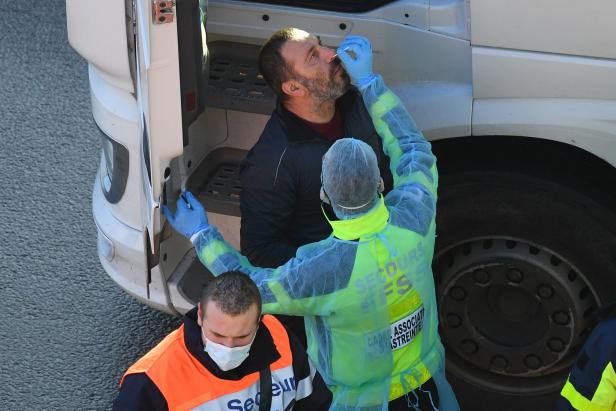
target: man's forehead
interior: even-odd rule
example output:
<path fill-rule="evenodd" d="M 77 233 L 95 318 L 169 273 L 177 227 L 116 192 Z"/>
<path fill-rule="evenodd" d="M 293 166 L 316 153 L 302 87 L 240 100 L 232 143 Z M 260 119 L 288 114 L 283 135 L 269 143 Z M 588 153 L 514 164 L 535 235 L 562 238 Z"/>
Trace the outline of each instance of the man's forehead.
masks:
<path fill-rule="evenodd" d="M 295 41 L 300 42 L 308 40 L 317 40 L 318 42 L 318 36 L 312 34 L 306 31 L 299 29 L 294 29 L 291 36 L 290 37 L 290 41 Z"/>
<path fill-rule="evenodd" d="M 251 316 L 251 319 L 245 318 L 231 318 L 225 321 L 218 321 L 214 318 L 205 316 L 204 320 L 204 324 L 208 330 L 223 337 L 242 337 L 252 333 L 258 324 L 258 319 L 256 322 Z"/>
<path fill-rule="evenodd" d="M 208 301 L 204 309 L 204 317 L 209 318 L 209 324 L 223 324 L 247 322 L 251 322 L 255 317 L 258 318 L 258 307 L 256 303 L 254 303 L 243 313 L 235 315 L 225 313 L 215 301 Z"/>
<path fill-rule="evenodd" d="M 291 39 L 286 42 L 283 46 L 281 51 L 284 57 L 288 63 L 293 63 L 295 59 L 304 57 L 310 50 L 313 47 L 321 42 L 318 37 L 312 34 L 306 33 L 306 36 Z"/>

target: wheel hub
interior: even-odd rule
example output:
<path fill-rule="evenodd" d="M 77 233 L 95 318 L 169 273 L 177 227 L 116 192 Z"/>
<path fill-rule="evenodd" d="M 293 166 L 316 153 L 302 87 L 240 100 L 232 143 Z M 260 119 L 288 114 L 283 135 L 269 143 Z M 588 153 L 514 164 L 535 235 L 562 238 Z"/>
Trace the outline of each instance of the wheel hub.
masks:
<path fill-rule="evenodd" d="M 467 312 L 471 324 L 475 324 L 477 334 L 490 342 L 499 346 L 522 347 L 537 342 L 550 328 L 549 320 L 545 307 L 523 288 L 518 285 L 486 284 L 482 289 L 477 290 L 469 300 Z M 498 274 L 493 281 L 498 281 Z"/>
<path fill-rule="evenodd" d="M 494 374 L 509 378 L 501 379 L 502 390 L 515 385 L 517 378 L 552 375 L 570 367 L 571 358 L 583 338 L 590 321 L 590 315 L 596 306 L 596 301 L 582 277 L 571 265 L 549 250 L 518 239 L 498 238 L 482 238 L 468 241 L 443 251 L 435 258 L 435 270 L 439 284 L 439 312 L 444 343 L 449 353 L 455 353 L 447 359 L 466 374 L 474 372 L 470 379 L 492 381 Z"/>

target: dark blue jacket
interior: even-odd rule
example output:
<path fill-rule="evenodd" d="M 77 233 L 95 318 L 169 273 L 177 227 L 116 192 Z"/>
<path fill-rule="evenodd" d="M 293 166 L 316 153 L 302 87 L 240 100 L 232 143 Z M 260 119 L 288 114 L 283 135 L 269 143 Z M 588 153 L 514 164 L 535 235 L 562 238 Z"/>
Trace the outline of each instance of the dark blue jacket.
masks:
<path fill-rule="evenodd" d="M 242 190 L 240 203 L 242 216 L 241 229 L 241 252 L 256 266 L 267 268 L 279 267 L 293 257 L 299 246 L 325 239 L 332 231 L 322 213 L 319 194 L 322 157 L 333 143 L 314 131 L 302 120 L 287 110 L 279 103 L 265 127 L 258 141 L 248 154 L 241 171 Z M 381 140 L 377 134 L 361 97 L 355 88 L 337 100 L 337 109 L 341 111 L 345 133 L 343 137 L 352 137 L 360 139 L 371 145 L 377 154 L 381 174 L 385 182 L 386 192 L 392 187 L 392 181 L 388 159 L 383 153 Z"/>
<path fill-rule="evenodd" d="M 616 409 L 616 304 L 608 307 L 612 314 L 603 315 L 604 319 L 595 327 L 580 351 L 558 401 L 558 411 L 573 410 L 611 411 Z"/>

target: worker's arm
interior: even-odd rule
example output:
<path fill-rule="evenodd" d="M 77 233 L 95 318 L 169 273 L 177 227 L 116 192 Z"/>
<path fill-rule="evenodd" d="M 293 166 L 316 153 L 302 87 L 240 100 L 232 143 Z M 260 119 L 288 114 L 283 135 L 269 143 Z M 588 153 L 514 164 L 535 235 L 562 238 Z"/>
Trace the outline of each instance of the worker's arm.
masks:
<path fill-rule="evenodd" d="M 241 271 L 250 276 L 260 290 L 263 302 L 263 312 L 302 316 L 309 315 L 326 315 L 332 311 L 336 291 L 347 285 L 353 265 L 354 255 L 346 257 L 340 250 L 341 244 L 328 240 L 299 247 L 296 256 L 283 265 L 275 269 L 254 267 L 249 261 L 226 242 L 215 227 L 210 226 L 191 238 L 199 259 L 215 276 L 230 271 Z"/>
<path fill-rule="evenodd" d="M 338 53 L 348 73 L 360 91 L 365 104 L 368 109 L 376 130 L 383 140 L 384 151 L 390 158 L 390 167 L 394 181 L 394 189 L 385 196 L 385 202 L 390 211 L 390 224 L 407 229 L 427 236 L 435 218 L 438 178 L 436 159 L 431 150 L 431 145 L 423 136 L 400 100 L 384 83 L 382 76 L 372 73 L 372 49 L 368 40 L 358 36 L 349 36 L 338 49 Z"/>
<path fill-rule="evenodd" d="M 390 158 L 390 167 L 394 180 L 394 188 L 409 184 L 419 184 L 427 188 L 435 196 L 438 183 L 438 176 L 436 166 L 436 159 L 431 150 L 431 145 L 424 137 L 398 97 L 386 86 L 381 76 L 377 74 L 373 81 L 366 87 L 361 90 L 362 96 L 367 106 L 378 134 L 382 137 L 385 152 Z"/>
<path fill-rule="evenodd" d="M 145 373 L 129 374 L 123 381 L 118 395 L 113 404 L 113 411 L 168 411 L 168 405 L 162 394 L 156 386 Z"/>
<path fill-rule="evenodd" d="M 196 250 L 199 259 L 215 276 L 230 271 L 240 271 L 249 275 L 256 284 L 262 296 L 264 312 L 293 315 L 323 315 L 329 313 L 335 301 L 335 292 L 348 284 L 355 256 L 352 252 L 342 253 L 343 244 L 327 240 L 317 243 L 309 244 L 299 248 L 296 257 L 276 269 L 254 267 L 247 259 L 225 241 L 216 228 L 208 224 L 205 209 L 190 192 L 185 192 L 177 202 L 177 210 L 175 214 L 164 205 L 163 209 L 164 215 L 175 230 L 191 240 Z"/>
<path fill-rule="evenodd" d="M 435 197 L 438 178 L 436 166 L 436 159 L 432 152 L 430 143 L 425 139 L 401 101 L 385 84 L 381 76 L 372 73 L 372 53 L 371 46 L 367 39 L 357 36 L 350 36 L 339 46 L 338 53 L 347 71 L 360 91 L 373 122 L 376 130 L 383 140 L 384 151 L 390 158 L 390 168 L 393 175 L 395 188 L 410 184 L 418 184 L 426 188 Z"/>

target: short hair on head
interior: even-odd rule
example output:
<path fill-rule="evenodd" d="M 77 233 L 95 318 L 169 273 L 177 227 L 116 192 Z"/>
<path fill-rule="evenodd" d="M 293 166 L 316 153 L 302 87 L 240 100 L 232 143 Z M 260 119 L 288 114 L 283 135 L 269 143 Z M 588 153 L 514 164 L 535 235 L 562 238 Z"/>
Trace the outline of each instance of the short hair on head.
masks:
<path fill-rule="evenodd" d="M 200 301 L 203 315 L 205 317 L 205 309 L 208 302 L 213 301 L 222 312 L 228 315 L 235 316 L 242 314 L 248 311 L 253 304 L 257 304 L 258 314 L 261 315 L 261 297 L 258 289 L 255 283 L 244 273 L 237 271 L 230 271 L 222 274 L 211 280 L 203 289 Z"/>
<path fill-rule="evenodd" d="M 282 83 L 288 80 L 292 75 L 292 69 L 282 56 L 281 51 L 283 45 L 288 41 L 299 37 L 303 30 L 291 27 L 285 27 L 275 32 L 260 49 L 259 58 L 259 70 L 268 84 L 278 96 L 285 97 L 282 88 Z"/>

